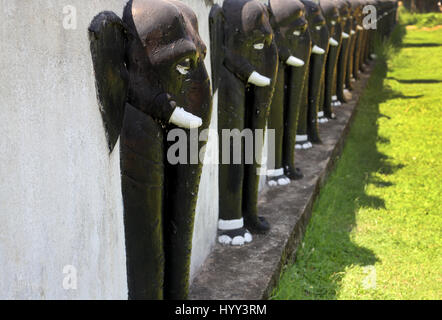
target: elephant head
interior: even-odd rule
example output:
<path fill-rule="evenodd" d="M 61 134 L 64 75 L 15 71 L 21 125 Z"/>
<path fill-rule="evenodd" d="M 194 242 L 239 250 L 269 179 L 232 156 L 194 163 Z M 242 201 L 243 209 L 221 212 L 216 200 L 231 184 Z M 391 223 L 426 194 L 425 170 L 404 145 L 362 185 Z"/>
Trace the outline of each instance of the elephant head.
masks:
<path fill-rule="evenodd" d="M 304 6 L 299 0 L 269 0 L 270 22 L 274 31 L 276 44 L 277 44 L 280 61 L 294 67 L 303 66 L 305 62 L 294 54 L 295 51 L 301 43 L 300 35 L 304 33 L 307 29 L 307 22 L 304 15 Z"/>
<path fill-rule="evenodd" d="M 304 5 L 306 9 L 306 16 L 308 24 L 313 48 L 311 53 L 318 54 L 323 54 L 327 51 L 329 39 L 329 34 L 325 19 L 317 2 L 309 0 L 301 0 Z"/>
<path fill-rule="evenodd" d="M 124 12 L 123 19 L 129 30 L 127 56 L 131 87 L 129 98 L 135 106 L 140 105 L 142 109 L 147 105 L 153 105 L 146 102 L 154 99 L 155 104 L 160 104 L 160 108 L 150 108 L 147 113 L 165 122 L 171 122 L 182 127 L 197 127 L 208 120 L 211 95 L 208 75 L 203 63 L 206 53 L 206 48 L 198 33 L 198 23 L 194 12 L 182 2 L 173 0 L 130 0 L 127 5 Z M 146 87 L 152 87 L 152 82 L 161 89 L 162 93 L 151 92 Z M 199 120 L 202 116 L 203 121 Z"/>
<path fill-rule="evenodd" d="M 341 35 L 335 34 L 335 31 L 340 23 L 340 18 L 338 9 L 336 1 L 332 0 L 320 0 L 319 3 L 329 31 L 330 36 L 329 43 L 332 46 L 338 46 L 339 44 Z"/>
<path fill-rule="evenodd" d="M 357 28 L 359 30 L 361 30 L 362 24 L 362 6 L 362 0 L 352 0 L 351 3 L 352 3 L 353 11 L 353 15 L 356 25 L 355 23 L 355 28 Z"/>
<path fill-rule="evenodd" d="M 351 28 L 350 19 L 351 14 L 350 9 L 350 4 L 348 0 L 337 0 L 337 5 L 339 12 L 342 33 L 343 38 L 348 39 Z"/>
<path fill-rule="evenodd" d="M 271 74 L 267 74 L 265 66 L 263 62 L 270 51 L 274 50 L 274 37 L 266 7 L 258 1 L 254 0 L 225 0 L 222 8 L 225 20 L 223 33 L 224 35 L 224 65 L 233 73 L 244 82 L 249 82 L 258 86 L 268 86 L 270 83 Z"/>

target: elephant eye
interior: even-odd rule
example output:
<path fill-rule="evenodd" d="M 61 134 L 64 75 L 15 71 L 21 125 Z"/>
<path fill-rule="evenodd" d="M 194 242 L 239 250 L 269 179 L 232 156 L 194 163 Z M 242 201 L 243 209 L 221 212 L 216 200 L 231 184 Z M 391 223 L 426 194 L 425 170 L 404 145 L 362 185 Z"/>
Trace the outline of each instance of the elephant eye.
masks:
<path fill-rule="evenodd" d="M 262 50 L 264 47 L 264 43 L 257 43 L 253 45 L 254 49 L 257 50 Z"/>
<path fill-rule="evenodd" d="M 189 58 L 188 58 L 181 62 L 182 63 L 177 64 L 176 69 L 180 74 L 184 75 L 188 74 L 189 71 L 191 67 L 190 60 Z"/>

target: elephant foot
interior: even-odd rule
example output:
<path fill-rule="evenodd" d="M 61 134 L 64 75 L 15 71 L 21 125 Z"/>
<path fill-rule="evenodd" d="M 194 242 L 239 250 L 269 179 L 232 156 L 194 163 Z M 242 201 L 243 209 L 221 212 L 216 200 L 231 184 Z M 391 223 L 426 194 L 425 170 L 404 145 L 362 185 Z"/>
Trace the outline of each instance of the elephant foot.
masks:
<path fill-rule="evenodd" d="M 268 185 L 271 187 L 280 186 L 284 186 L 290 184 L 290 179 L 284 175 L 284 172 L 283 168 L 279 168 L 281 169 L 269 170 L 267 171 Z"/>
<path fill-rule="evenodd" d="M 295 150 L 304 150 L 309 149 L 313 147 L 312 143 L 308 140 L 308 136 L 306 135 L 297 135 L 296 138 Z"/>
<path fill-rule="evenodd" d="M 295 149 L 300 150 L 304 150 L 311 149 L 313 146 L 311 142 L 307 141 L 306 143 L 298 143 L 295 145 Z"/>
<path fill-rule="evenodd" d="M 258 219 L 249 219 L 245 218 L 245 223 L 246 227 L 254 233 L 259 234 L 263 234 L 267 233 L 270 229 L 270 225 L 266 219 L 264 217 L 258 216 Z"/>
<path fill-rule="evenodd" d="M 344 89 L 343 94 L 344 94 L 344 98 L 348 101 L 352 99 L 352 92 L 351 94 L 350 90 L 346 89 Z"/>
<path fill-rule="evenodd" d="M 334 107 L 340 107 L 342 105 L 341 101 L 339 101 L 337 96 L 333 96 L 332 99 L 332 101 L 331 106 Z"/>
<path fill-rule="evenodd" d="M 323 123 L 327 123 L 329 121 L 328 118 L 325 117 L 324 112 L 320 111 L 322 112 L 318 112 L 318 123 L 322 124 Z"/>
<path fill-rule="evenodd" d="M 219 234 L 218 238 L 218 242 L 226 245 L 241 246 L 247 243 L 250 243 L 253 239 L 251 234 L 244 226 L 244 219 L 242 218 L 240 219 L 224 220 L 220 219 L 218 223 Z"/>
<path fill-rule="evenodd" d="M 304 176 L 299 168 L 291 169 L 293 168 L 286 168 L 285 172 L 286 176 L 290 178 L 292 180 L 299 180 L 303 178 Z"/>
<path fill-rule="evenodd" d="M 242 227 L 242 228 L 231 230 L 226 230 L 220 231 L 218 239 L 218 242 L 224 245 L 241 246 L 246 244 L 252 242 L 253 238 L 251 234 L 246 228 Z"/>

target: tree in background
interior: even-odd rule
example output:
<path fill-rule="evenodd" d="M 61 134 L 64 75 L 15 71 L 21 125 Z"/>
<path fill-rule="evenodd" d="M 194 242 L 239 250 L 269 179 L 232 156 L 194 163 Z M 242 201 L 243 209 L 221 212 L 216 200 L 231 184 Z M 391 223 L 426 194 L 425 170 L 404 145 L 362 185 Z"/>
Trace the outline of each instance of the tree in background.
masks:
<path fill-rule="evenodd" d="M 411 12 L 418 12 L 422 13 L 427 12 L 437 12 L 439 11 L 439 7 L 438 2 L 440 2 L 440 0 L 403 0 L 402 2 L 405 8 L 406 8 Z"/>

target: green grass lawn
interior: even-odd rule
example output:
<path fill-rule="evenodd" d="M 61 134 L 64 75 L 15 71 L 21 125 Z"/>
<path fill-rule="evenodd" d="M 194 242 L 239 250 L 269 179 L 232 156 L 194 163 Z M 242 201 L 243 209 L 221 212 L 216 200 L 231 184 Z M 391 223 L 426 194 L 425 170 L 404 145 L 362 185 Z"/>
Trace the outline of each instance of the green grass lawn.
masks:
<path fill-rule="evenodd" d="M 401 24 L 408 25 L 415 25 L 418 27 L 433 27 L 442 24 L 442 13 L 435 12 L 422 14 L 418 13 L 411 13 L 403 7 L 399 7 L 399 16 Z"/>
<path fill-rule="evenodd" d="M 273 299 L 442 299 L 442 186 L 442 98 L 442 30 L 428 31 L 410 30 L 405 34 L 405 27 L 399 27 L 394 31 L 393 41 L 378 53 L 379 57 L 373 74 L 359 104 L 357 114 L 342 155 L 314 206 L 313 215 L 302 244 L 298 251 L 295 265 L 287 267 L 274 294 Z"/>

